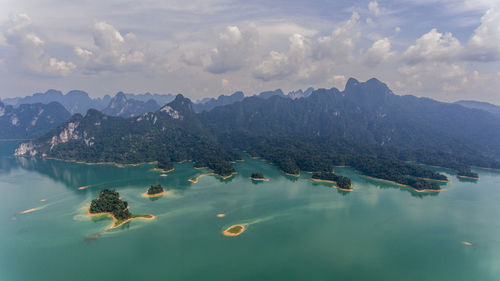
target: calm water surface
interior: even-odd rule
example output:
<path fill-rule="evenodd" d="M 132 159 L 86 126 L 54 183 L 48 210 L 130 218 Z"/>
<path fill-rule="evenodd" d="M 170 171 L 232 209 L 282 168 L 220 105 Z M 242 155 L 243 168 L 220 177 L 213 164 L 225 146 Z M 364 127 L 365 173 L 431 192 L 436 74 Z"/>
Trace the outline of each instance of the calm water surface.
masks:
<path fill-rule="evenodd" d="M 478 182 L 461 180 L 447 173 L 452 182 L 445 186 L 447 190 L 440 193 L 416 193 L 408 189 L 368 179 L 347 168 L 337 168 L 338 173 L 352 177 L 354 192 L 341 192 L 329 184 L 310 182 L 308 173 L 296 178 L 284 175 L 275 167 L 262 160 L 246 158 L 235 165 L 239 174 L 229 180 L 223 181 L 213 176 L 202 177 L 197 184 L 189 183 L 188 179 L 204 172 L 193 168 L 191 163 L 180 164 L 164 178 L 150 164 L 134 167 L 92 166 L 48 160 L 16 158 L 9 156 L 14 143 L 0 143 L 0 280 L 13 281 L 145 280 L 378 280 L 483 280 L 500 280 L 500 172 L 477 170 L 481 178 Z M 133 221 L 116 230 L 106 231 L 112 220 L 85 217 L 87 206 L 102 188 L 115 188 L 130 205 L 132 213 L 157 215 L 154 221 Z M 150 184 L 160 183 L 168 189 L 167 195 L 156 200 L 140 197 Z M 220 233 L 232 224 L 245 224 L 248 230 L 238 237 L 225 237 Z M 249 179 L 250 173 L 260 171 L 271 181 L 254 183 Z M 34 212 L 21 215 L 22 210 L 37 208 Z M 226 213 L 226 218 L 216 218 L 217 213 Z M 472 246 L 463 245 L 462 241 L 471 242 Z M 90 186 L 84 190 L 77 190 L 81 186 Z"/>

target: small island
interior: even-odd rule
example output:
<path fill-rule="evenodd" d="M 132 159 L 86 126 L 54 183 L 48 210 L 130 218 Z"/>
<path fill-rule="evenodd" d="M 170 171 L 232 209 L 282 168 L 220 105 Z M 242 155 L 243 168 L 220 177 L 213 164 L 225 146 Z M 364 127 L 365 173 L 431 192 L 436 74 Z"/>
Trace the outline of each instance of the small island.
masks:
<path fill-rule="evenodd" d="M 113 190 L 105 189 L 100 191 L 100 193 L 97 199 L 92 200 L 88 213 L 89 216 L 94 216 L 107 215 L 111 217 L 114 222 L 109 228 L 110 229 L 116 228 L 134 219 L 139 219 L 152 220 L 156 217 L 152 215 L 137 215 L 131 214 L 128 208 L 128 202 L 121 200 L 119 193 Z"/>
<path fill-rule="evenodd" d="M 223 231 L 223 235 L 228 236 L 234 237 L 239 235 L 245 231 L 245 226 L 243 225 L 233 225 Z"/>
<path fill-rule="evenodd" d="M 258 181 L 269 181 L 269 179 L 265 178 L 262 173 L 258 172 L 253 172 L 255 173 L 252 173 L 250 178 L 253 180 Z"/>
<path fill-rule="evenodd" d="M 336 188 L 346 191 L 352 191 L 352 187 L 351 180 L 347 177 L 340 176 L 335 174 L 331 172 L 322 172 L 318 173 L 314 173 L 310 179 L 314 181 L 318 181 L 334 183 Z"/>
<path fill-rule="evenodd" d="M 158 197 L 162 196 L 167 193 L 166 192 L 162 186 L 160 185 L 162 184 L 158 184 L 154 185 L 151 185 L 147 192 L 143 194 L 143 196 L 148 197 Z"/>
<path fill-rule="evenodd" d="M 477 173 L 473 172 L 469 169 L 459 169 L 461 170 L 457 170 L 457 177 L 462 178 L 475 180 L 479 180 L 479 176 Z"/>

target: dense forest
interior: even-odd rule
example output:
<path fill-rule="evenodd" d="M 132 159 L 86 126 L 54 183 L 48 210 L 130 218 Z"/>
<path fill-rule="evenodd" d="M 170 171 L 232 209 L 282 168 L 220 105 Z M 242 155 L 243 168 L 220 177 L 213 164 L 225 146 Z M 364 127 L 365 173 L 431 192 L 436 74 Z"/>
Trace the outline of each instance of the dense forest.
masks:
<path fill-rule="evenodd" d="M 89 210 L 90 214 L 101 213 L 110 213 L 118 220 L 124 220 L 128 219 L 132 217 L 132 215 L 128 209 L 128 204 L 126 201 L 122 201 L 118 192 L 114 191 L 115 190 L 103 189 L 100 193 L 97 199 L 92 200 Z"/>
<path fill-rule="evenodd" d="M 255 172 L 251 174 L 251 178 L 254 179 L 264 179 L 264 175 L 262 173 L 258 172 Z"/>
<path fill-rule="evenodd" d="M 274 95 L 267 98 L 251 97 L 196 114 L 190 100 L 179 95 L 172 102 L 155 112 L 131 118 L 124 118 L 107 116 L 95 110 L 89 110 L 86 116 L 74 115 L 69 121 L 35 141 L 23 144 L 16 150 L 17 155 L 34 155 L 90 162 L 107 162 L 126 163 L 157 162 L 160 169 L 172 169 L 173 163 L 187 160 L 193 162 L 195 167 L 207 167 L 223 177 L 235 172 L 232 163 L 242 157 L 235 152 L 241 150 L 268 160 L 287 173 L 297 175 L 300 171 L 317 172 L 332 172 L 335 166 L 349 166 L 368 176 L 396 182 L 421 190 L 426 189 L 436 190 L 440 188 L 436 181 L 446 181 L 447 177 L 419 164 L 444 167 L 453 170 L 458 176 L 477 177 L 470 167 L 500 168 L 500 163 L 487 155 L 500 155 L 500 120 L 488 112 L 411 96 L 399 96 L 392 93 L 386 85 L 375 79 L 362 83 L 350 78 L 344 91 L 333 89 L 318 89 L 307 97 L 295 99 Z"/>
<path fill-rule="evenodd" d="M 164 188 L 160 185 L 162 184 L 158 184 L 154 185 L 151 185 L 149 189 L 147 190 L 147 194 L 149 195 L 153 195 L 158 194 L 164 192 Z"/>

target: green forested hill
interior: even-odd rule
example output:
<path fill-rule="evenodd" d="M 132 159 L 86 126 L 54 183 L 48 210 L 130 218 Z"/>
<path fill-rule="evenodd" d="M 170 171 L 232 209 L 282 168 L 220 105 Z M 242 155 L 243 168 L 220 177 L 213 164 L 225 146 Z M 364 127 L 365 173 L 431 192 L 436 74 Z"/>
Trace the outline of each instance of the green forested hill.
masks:
<path fill-rule="evenodd" d="M 155 112 L 131 118 L 111 117 L 90 109 L 86 116 L 75 115 L 68 122 L 44 136 L 32 142 L 22 144 L 16 151 L 17 155 L 38 155 L 92 162 L 108 162 L 133 163 L 157 161 L 162 168 L 170 168 L 175 161 L 193 160 L 196 166 L 207 166 L 222 175 L 228 175 L 234 171 L 230 162 L 240 157 L 234 152 L 238 149 L 272 161 L 287 173 L 294 174 L 304 171 L 331 173 L 335 165 L 349 165 L 369 176 L 390 180 L 419 189 L 439 189 L 439 185 L 427 179 L 442 181 L 447 177 L 413 163 L 442 166 L 455 170 L 459 176 L 478 177 L 471 171 L 470 166 L 500 168 L 500 163 L 486 156 L 500 153 L 500 122 L 493 114 L 479 110 L 466 108 L 459 105 L 438 102 L 430 99 L 396 95 L 383 83 L 375 79 L 362 83 L 350 78 L 344 91 L 319 89 L 307 97 L 294 100 L 277 95 L 266 99 L 252 97 L 227 105 L 217 107 L 207 112 L 196 114 L 190 100 L 178 95 L 175 100 Z"/>

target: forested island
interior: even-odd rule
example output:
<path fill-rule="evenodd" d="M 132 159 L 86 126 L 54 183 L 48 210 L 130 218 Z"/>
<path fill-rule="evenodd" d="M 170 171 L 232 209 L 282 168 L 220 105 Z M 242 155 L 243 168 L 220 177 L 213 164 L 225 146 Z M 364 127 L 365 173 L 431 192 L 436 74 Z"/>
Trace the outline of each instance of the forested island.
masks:
<path fill-rule="evenodd" d="M 269 179 L 265 178 L 263 174 L 259 172 L 256 172 L 252 173 L 250 178 L 253 180 L 258 181 L 269 181 Z"/>
<path fill-rule="evenodd" d="M 352 190 L 352 186 L 351 181 L 348 177 L 337 175 L 331 172 L 321 172 L 317 173 L 313 173 L 311 179 L 317 181 L 321 181 L 330 182 L 334 183 L 336 187 L 342 190 L 350 191 Z"/>
<path fill-rule="evenodd" d="M 230 237 L 241 235 L 239 234 L 243 233 L 246 229 L 244 225 L 233 225 L 227 228 L 227 229 L 223 231 L 223 235 L 228 236 L 232 236 Z"/>
<path fill-rule="evenodd" d="M 129 207 L 127 202 L 120 199 L 119 193 L 113 190 L 107 189 L 102 189 L 97 199 L 92 200 L 88 213 L 91 216 L 103 215 L 107 215 L 111 216 L 115 223 L 109 229 L 116 228 L 134 219 L 142 219 L 151 220 L 155 218 L 153 215 L 135 215 L 131 213 L 128 208 Z"/>
<path fill-rule="evenodd" d="M 150 187 L 144 195 L 148 197 L 156 197 L 163 196 L 166 192 L 162 186 L 160 185 L 162 184 L 154 184 L 156 185 L 151 185 Z"/>

